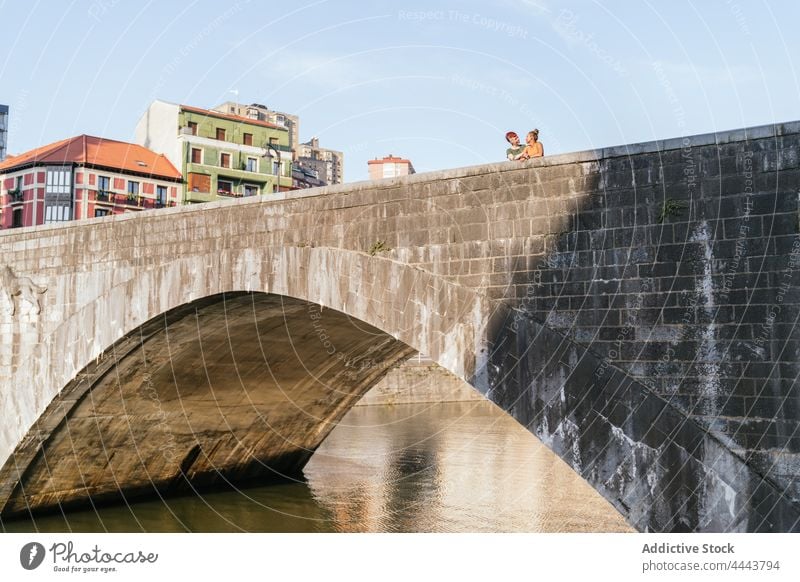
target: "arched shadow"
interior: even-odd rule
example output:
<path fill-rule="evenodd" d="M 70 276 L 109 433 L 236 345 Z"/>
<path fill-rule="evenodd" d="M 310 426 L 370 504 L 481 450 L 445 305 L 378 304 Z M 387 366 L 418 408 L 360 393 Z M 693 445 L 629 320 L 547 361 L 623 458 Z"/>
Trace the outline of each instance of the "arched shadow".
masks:
<path fill-rule="evenodd" d="M 395 364 L 409 357 L 415 350 L 386 333 L 338 312 L 296 299 L 261 293 L 232 293 L 205 298 L 159 316 L 133 331 L 107 351 L 105 366 L 98 364 L 85 371 L 53 402 L 4 469 L 2 481 L 16 483 L 2 510 L 3 517 L 158 495 L 174 495 L 197 489 L 210 489 L 257 480 L 298 478 L 303 465 L 344 413 Z"/>

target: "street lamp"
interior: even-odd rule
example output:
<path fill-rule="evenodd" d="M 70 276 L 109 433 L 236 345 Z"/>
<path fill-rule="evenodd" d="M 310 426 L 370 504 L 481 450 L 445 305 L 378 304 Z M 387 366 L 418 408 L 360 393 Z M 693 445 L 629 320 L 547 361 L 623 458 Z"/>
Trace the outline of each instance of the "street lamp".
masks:
<path fill-rule="evenodd" d="M 280 153 L 271 142 L 267 142 L 265 145 L 267 152 L 264 157 L 270 157 L 273 166 L 273 170 L 275 174 L 275 181 L 273 193 L 278 192 L 279 188 L 280 170 Z M 273 159 L 277 159 L 277 167 L 274 162 Z"/>

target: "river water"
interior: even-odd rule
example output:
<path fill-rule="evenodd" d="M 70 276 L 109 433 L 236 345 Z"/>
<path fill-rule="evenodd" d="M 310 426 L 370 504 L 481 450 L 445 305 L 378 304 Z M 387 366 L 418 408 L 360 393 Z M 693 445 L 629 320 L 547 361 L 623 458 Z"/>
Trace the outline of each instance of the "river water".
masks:
<path fill-rule="evenodd" d="M 565 464 L 522 427 L 488 401 L 354 407 L 330 435 L 305 467 L 306 482 L 279 484 L 189 497 L 140 502 L 128 505 L 2 523 L 4 531 L 147 532 L 199 531 L 208 532 L 609 532 L 633 531 L 615 510 Z"/>

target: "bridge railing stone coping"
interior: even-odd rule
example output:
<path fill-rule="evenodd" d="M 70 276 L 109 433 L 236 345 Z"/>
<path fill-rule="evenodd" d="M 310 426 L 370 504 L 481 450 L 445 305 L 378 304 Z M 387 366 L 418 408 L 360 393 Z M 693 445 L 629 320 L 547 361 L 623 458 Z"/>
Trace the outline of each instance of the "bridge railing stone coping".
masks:
<path fill-rule="evenodd" d="M 605 159 L 650 153 L 659 153 L 691 147 L 726 144 L 757 139 L 775 138 L 787 135 L 800 134 L 800 120 L 772 124 L 629 144 L 612 146 L 535 158 L 523 163 L 506 161 L 427 172 L 380 180 L 353 182 L 263 195 L 233 200 L 222 200 L 195 205 L 181 206 L 71 221 L 67 223 L 41 225 L 33 227 L 0 230 L 0 238 L 41 233 L 48 230 L 57 230 L 62 234 L 66 229 L 134 219 L 143 213 L 151 217 L 153 212 L 159 212 L 158 217 L 190 212 L 204 211 L 235 205 L 263 204 L 367 190 L 395 188 L 400 185 L 463 178 L 471 176 L 502 173 L 525 168 L 547 167 L 599 161 Z"/>

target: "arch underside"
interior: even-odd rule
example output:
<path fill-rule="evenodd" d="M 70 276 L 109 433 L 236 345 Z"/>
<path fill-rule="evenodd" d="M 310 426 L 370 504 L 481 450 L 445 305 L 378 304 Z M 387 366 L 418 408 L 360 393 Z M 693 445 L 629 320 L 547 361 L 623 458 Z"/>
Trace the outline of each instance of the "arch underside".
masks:
<path fill-rule="evenodd" d="M 196 301 L 149 321 L 117 343 L 58 396 L 2 469 L 3 482 L 12 486 L 0 498 L 0 514 L 4 517 L 158 494 L 166 495 L 254 480 L 298 478 L 305 463 L 347 410 L 395 365 L 416 351 L 384 332 L 340 312 L 292 298 L 260 293 L 229 293 Z"/>

